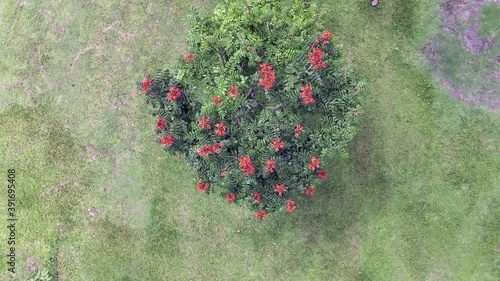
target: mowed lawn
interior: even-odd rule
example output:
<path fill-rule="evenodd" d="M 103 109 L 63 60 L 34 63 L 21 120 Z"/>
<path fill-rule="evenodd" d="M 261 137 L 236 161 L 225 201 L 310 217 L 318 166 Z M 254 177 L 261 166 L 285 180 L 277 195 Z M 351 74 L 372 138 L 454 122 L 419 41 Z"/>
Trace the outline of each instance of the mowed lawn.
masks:
<path fill-rule="evenodd" d="M 218 1 L 7 1 L 0 2 L 0 166 L 5 183 L 7 169 L 16 168 L 18 215 L 16 245 L 18 280 L 25 280 L 36 267 L 43 267 L 62 280 L 498 280 L 500 268 L 500 115 L 485 108 L 472 108 L 447 96 L 419 54 L 425 41 L 438 28 L 437 1 L 382 1 L 376 9 L 364 0 L 320 1 L 326 25 L 341 48 L 345 60 L 369 86 L 364 94 L 362 120 L 348 160 L 326 159 L 329 176 L 312 199 L 304 200 L 293 214 L 274 214 L 265 221 L 257 221 L 252 212 L 227 202 L 216 194 L 208 196 L 197 191 L 195 175 L 184 166 L 182 159 L 166 156 L 154 141 L 155 119 L 149 115 L 135 83 L 146 75 L 144 71 L 170 67 L 186 50 L 185 37 L 188 28 L 182 20 L 190 6 L 208 9 Z M 6 196 L 4 192 L 0 204 L 0 220 L 6 224 Z M 9 280 L 5 256 L 0 263 L 0 280 Z M 8 246 L 5 238 L 0 241 L 1 253 L 7 253 Z M 0 227 L 0 237 L 8 237 L 7 227 Z"/>

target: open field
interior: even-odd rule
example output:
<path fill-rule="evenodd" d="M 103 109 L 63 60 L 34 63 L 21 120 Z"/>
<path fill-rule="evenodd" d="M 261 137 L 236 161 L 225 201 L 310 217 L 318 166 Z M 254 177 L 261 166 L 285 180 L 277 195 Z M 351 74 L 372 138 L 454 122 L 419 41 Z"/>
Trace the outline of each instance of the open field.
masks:
<path fill-rule="evenodd" d="M 500 115 L 487 108 L 472 108 L 449 97 L 420 55 L 425 43 L 439 29 L 437 1 L 382 1 L 376 9 L 361 0 L 320 1 L 327 25 L 340 45 L 345 59 L 369 85 L 363 101 L 363 115 L 359 133 L 351 147 L 352 158 L 341 162 L 332 155 L 328 162 L 329 179 L 320 186 L 314 198 L 306 201 L 292 214 L 274 214 L 265 221 L 255 221 L 253 214 L 220 198 L 199 193 L 194 186 L 195 178 L 179 159 L 166 156 L 154 141 L 155 119 L 148 114 L 135 83 L 144 76 L 144 69 L 166 68 L 185 52 L 185 34 L 188 28 L 181 20 L 190 6 L 209 8 L 219 1 L 6 1 L 0 3 L 0 148 L 2 172 L 15 167 L 18 199 L 17 280 L 24 280 L 38 267 L 46 268 L 60 280 L 497 280 L 500 272 Z M 0 221 L 6 222 L 6 198 L 0 200 Z M 0 262 L 0 280 L 9 280 L 6 262 Z M 1 253 L 7 252 L 6 240 L 0 240 Z M 1 226 L 0 237 L 8 237 L 7 229 Z"/>

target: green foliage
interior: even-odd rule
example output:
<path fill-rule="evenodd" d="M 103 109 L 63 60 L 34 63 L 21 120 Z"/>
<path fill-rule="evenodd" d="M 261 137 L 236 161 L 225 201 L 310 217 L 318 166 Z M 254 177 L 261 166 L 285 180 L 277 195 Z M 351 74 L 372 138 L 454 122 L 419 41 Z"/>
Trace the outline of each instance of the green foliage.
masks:
<path fill-rule="evenodd" d="M 189 19 L 192 29 L 188 34 L 189 51 L 172 71 L 160 71 L 152 74 L 139 84 L 146 93 L 146 102 L 152 106 L 152 114 L 158 118 L 157 132 L 159 140 L 171 154 L 183 156 L 191 167 L 198 171 L 199 178 L 198 189 L 206 192 L 209 183 L 209 191 L 222 193 L 230 203 L 235 200 L 229 195 L 234 194 L 236 201 L 257 210 L 276 211 L 286 207 L 292 213 L 296 202 L 306 193 L 311 195 L 318 180 L 327 174 L 315 162 L 327 148 L 345 156 L 347 143 L 353 138 L 355 131 L 354 125 L 358 110 L 358 93 L 364 85 L 354 80 L 352 72 L 340 64 L 338 52 L 330 40 L 331 34 L 323 31 L 317 20 L 317 11 L 310 2 L 294 1 L 289 5 L 282 1 L 260 0 L 250 3 L 232 1 L 217 7 L 210 16 L 193 11 Z M 277 190 L 280 186 L 286 186 L 283 194 Z M 261 200 L 255 199 L 256 193 L 260 194 Z"/>
<path fill-rule="evenodd" d="M 42 269 L 38 269 L 34 275 L 27 280 L 28 281 L 50 281 L 54 280 L 50 275 L 48 270 L 45 268 L 40 268 Z"/>

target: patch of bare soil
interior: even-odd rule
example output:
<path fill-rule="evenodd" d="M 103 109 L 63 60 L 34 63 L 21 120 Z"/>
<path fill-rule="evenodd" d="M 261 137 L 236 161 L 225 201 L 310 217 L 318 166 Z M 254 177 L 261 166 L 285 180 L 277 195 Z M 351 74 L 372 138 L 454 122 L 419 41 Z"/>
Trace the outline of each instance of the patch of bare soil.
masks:
<path fill-rule="evenodd" d="M 30 272 L 35 272 L 39 267 L 39 265 L 36 261 L 34 256 L 31 256 L 27 258 L 25 267 L 29 269 Z"/>
<path fill-rule="evenodd" d="M 42 192 L 42 195 L 47 195 L 52 193 L 56 193 L 64 190 L 68 187 L 69 187 L 70 185 L 73 181 L 71 179 L 61 182 L 58 186 L 54 186 L 49 189 L 46 190 Z"/>
<path fill-rule="evenodd" d="M 94 161 L 98 160 L 102 158 L 111 156 L 113 152 L 109 151 L 104 151 L 95 149 L 94 147 L 89 144 L 86 144 L 85 147 L 86 154 Z"/>
<path fill-rule="evenodd" d="M 479 18 L 482 12 L 484 5 L 489 1 L 485 0 L 443 0 L 439 6 L 440 10 L 440 18 L 443 25 L 443 31 L 448 34 L 460 40 L 466 50 L 472 54 L 479 54 L 487 51 L 493 48 L 496 39 L 493 35 L 487 38 L 480 38 L 478 33 L 481 25 Z M 473 106 L 487 106 L 493 109 L 500 109 L 500 95 L 497 89 L 492 88 L 482 93 L 473 90 L 463 86 L 455 85 L 443 77 L 437 65 L 433 70 L 440 79 L 442 84 L 455 99 L 464 101 Z M 427 43 L 422 50 L 422 54 L 425 59 L 431 62 L 439 61 L 442 56 L 437 49 L 436 43 L 436 39 L 432 38 Z M 500 80 L 500 75 L 498 71 L 494 71 L 485 77 L 480 78 L 486 83 Z M 500 60 L 497 56 L 490 59 L 497 65 L 500 64 Z M 473 59 L 473 61 L 464 63 L 476 63 L 477 59 Z M 491 0 L 496 3 L 500 3 L 500 0 Z"/>
<path fill-rule="evenodd" d="M 460 39 L 463 43 L 465 48 L 470 52 L 475 54 L 486 51 L 492 48 L 495 40 L 492 36 L 485 39 L 481 39 L 478 34 L 480 23 L 478 19 L 487 0 L 444 0 L 440 7 L 440 15 L 443 26 L 444 29 Z M 462 26 L 467 26 L 464 32 Z"/>
<path fill-rule="evenodd" d="M 469 91 L 463 87 L 454 86 L 449 82 L 441 78 L 443 86 L 449 91 L 449 93 L 456 99 L 464 101 L 473 106 L 478 106 L 487 105 L 494 109 L 500 109 L 500 99 L 498 93 L 496 95 L 493 90 L 489 91 L 485 94 L 480 94 Z"/>

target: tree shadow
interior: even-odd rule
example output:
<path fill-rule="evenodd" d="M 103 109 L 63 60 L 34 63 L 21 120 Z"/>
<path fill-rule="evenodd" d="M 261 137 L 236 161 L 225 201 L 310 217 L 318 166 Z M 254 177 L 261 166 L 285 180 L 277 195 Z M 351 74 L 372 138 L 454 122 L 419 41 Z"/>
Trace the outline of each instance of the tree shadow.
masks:
<path fill-rule="evenodd" d="M 336 237 L 343 237 L 348 230 L 363 220 L 362 213 L 368 211 L 375 212 L 384 208 L 387 197 L 387 186 L 389 181 L 386 175 L 383 154 L 380 148 L 375 121 L 369 118 L 364 118 L 361 123 L 359 132 L 350 146 L 350 159 L 341 160 L 334 156 L 324 160 L 329 174 L 328 180 L 318 185 L 318 191 L 313 198 L 306 198 L 302 204 L 302 213 L 298 215 L 295 221 L 300 232 L 308 233 L 313 236 L 322 235 L 329 239 L 339 239 Z"/>

